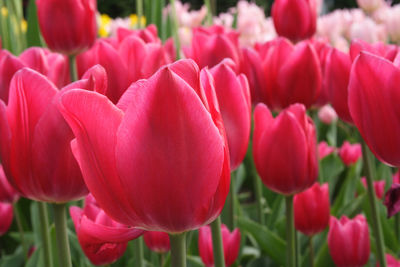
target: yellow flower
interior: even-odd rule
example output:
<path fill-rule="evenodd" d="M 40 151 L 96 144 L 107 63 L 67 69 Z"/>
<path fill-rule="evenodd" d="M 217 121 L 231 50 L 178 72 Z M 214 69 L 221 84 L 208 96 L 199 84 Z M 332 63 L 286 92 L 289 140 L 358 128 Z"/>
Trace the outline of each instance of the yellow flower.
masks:
<path fill-rule="evenodd" d="M 8 16 L 8 9 L 6 7 L 2 7 L 1 10 L 2 17 L 3 16 L 5 17 Z"/>
<path fill-rule="evenodd" d="M 27 30 L 28 25 L 26 20 L 24 18 L 21 22 L 21 29 L 24 34 L 25 32 L 26 34 Z"/>
<path fill-rule="evenodd" d="M 101 14 L 99 22 L 99 26 L 98 31 L 99 36 L 103 37 L 107 37 L 109 34 L 109 25 L 111 24 L 112 20 L 107 14 Z"/>
<path fill-rule="evenodd" d="M 134 27 L 138 25 L 138 16 L 135 14 L 131 14 L 130 17 L 131 22 L 131 26 L 135 26 Z M 146 18 L 147 17 L 143 16 L 141 18 L 141 23 L 142 27 L 144 25 L 146 25 Z"/>

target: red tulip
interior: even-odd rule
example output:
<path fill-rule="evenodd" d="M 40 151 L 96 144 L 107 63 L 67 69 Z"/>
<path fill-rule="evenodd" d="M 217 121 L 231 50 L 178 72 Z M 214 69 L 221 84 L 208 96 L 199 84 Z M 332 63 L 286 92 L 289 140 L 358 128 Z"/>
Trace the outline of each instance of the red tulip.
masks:
<path fill-rule="evenodd" d="M 45 40 L 47 45 L 51 50 L 70 55 L 75 55 L 91 47 L 94 43 L 97 36 L 97 25 L 96 21 L 97 5 L 96 0 L 65 0 L 61 1 L 55 0 L 36 0 L 38 20 L 41 32 Z"/>
<path fill-rule="evenodd" d="M 12 203 L 17 201 L 19 197 L 19 195 L 15 189 L 10 185 L 5 175 L 2 164 L 1 166 L 0 164 L 0 202 Z"/>
<path fill-rule="evenodd" d="M 105 89 L 95 83 L 104 84 L 95 68 L 89 71 L 95 73 L 87 79 L 75 82 L 59 91 L 48 79 L 35 71 L 25 68 L 16 73 L 11 81 L 8 107 L 0 100 L 0 153 L 5 173 L 8 179 L 15 189 L 25 197 L 35 200 L 60 203 L 82 198 L 88 193 L 79 168 L 70 148 L 70 143 L 74 137 L 72 131 L 57 109 L 56 105 L 61 94 L 73 88 L 94 89 L 104 93 Z"/>
<path fill-rule="evenodd" d="M 264 104 L 258 104 L 255 110 L 254 117 L 254 126 L 253 153 L 256 168 L 264 184 L 270 189 L 281 194 L 290 195 L 298 193 L 308 188 L 316 181 L 318 174 L 318 168 L 316 138 L 316 131 L 312 120 L 306 114 L 304 105 L 298 104 L 292 105 L 280 113 L 277 118 L 273 118 L 271 113 Z"/>
<path fill-rule="evenodd" d="M 185 47 L 184 50 L 185 56 L 194 60 L 198 65 L 201 68 L 208 66 L 210 68 L 215 66 L 225 58 L 229 58 L 239 67 L 240 61 L 239 34 L 238 32 L 226 30 L 223 26 L 215 25 L 208 28 L 202 28 L 202 27 L 193 29 L 193 35 L 191 47 Z M 239 71 L 235 68 L 235 72 Z"/>
<path fill-rule="evenodd" d="M 350 75 L 349 92 L 348 102 L 351 115 L 354 122 L 363 138 L 377 158 L 386 163 L 391 165 L 400 166 L 400 139 L 397 134 L 400 129 L 400 114 L 395 108 L 400 98 L 398 87 L 400 83 L 400 69 L 385 59 L 362 51 L 360 55 L 355 61 Z"/>
<path fill-rule="evenodd" d="M 397 172 L 395 174 L 394 173 L 392 177 L 393 183 L 400 183 L 400 172 L 398 169 Z"/>
<path fill-rule="evenodd" d="M 13 206 L 11 205 L 13 204 L 0 202 L 0 219 L 1 217 L 0 224 L 0 236 L 4 235 L 9 229 L 12 223 L 13 217 Z"/>
<path fill-rule="evenodd" d="M 113 220 L 107 215 L 104 212 L 97 204 L 92 195 L 89 194 L 86 198 L 84 210 L 76 206 L 70 207 L 70 213 L 75 226 L 76 231 L 79 242 L 85 254 L 94 265 L 104 265 L 113 263 L 123 255 L 126 249 L 128 242 L 138 237 L 143 234 L 143 230 L 128 227 Z"/>
<path fill-rule="evenodd" d="M 145 243 L 149 249 L 155 252 L 160 253 L 165 253 L 169 251 L 170 249 L 170 242 L 169 235 L 164 232 L 160 232 L 148 231 L 144 233 L 143 238 Z"/>
<path fill-rule="evenodd" d="M 353 40 L 351 44 L 349 53 L 352 61 L 354 61 L 357 57 L 362 51 L 370 53 L 378 56 L 383 57 L 390 61 L 394 61 L 395 58 L 398 52 L 398 47 L 395 45 L 389 45 L 384 43 L 378 42 L 380 43 L 371 44 L 367 42 L 362 40 L 356 39 L 357 40 Z"/>
<path fill-rule="evenodd" d="M 317 13 L 317 4 L 315 0 L 275 0 L 273 4 L 271 13 L 276 31 L 280 37 L 281 36 L 288 38 L 295 42 L 300 40 L 309 38 L 314 35 L 316 31 Z"/>
<path fill-rule="evenodd" d="M 128 37 L 134 36 L 139 38 L 145 42 L 146 43 L 161 43 L 161 41 L 159 37 L 158 36 L 158 32 L 157 27 L 153 24 L 147 26 L 147 27 L 143 29 L 133 30 L 121 27 L 117 29 L 117 38 L 119 43 L 120 43 L 125 39 Z"/>
<path fill-rule="evenodd" d="M 222 238 L 224 254 L 225 262 L 225 266 L 230 266 L 234 263 L 238 256 L 240 247 L 240 239 L 241 237 L 239 229 L 236 229 L 232 232 L 230 232 L 226 225 L 222 224 L 221 227 Z M 198 241 L 199 253 L 202 260 L 206 267 L 213 267 L 214 263 L 213 248 L 211 231 L 210 226 L 204 226 L 199 229 L 199 237 Z"/>
<path fill-rule="evenodd" d="M 214 78 L 216 92 L 227 137 L 230 157 L 230 162 L 231 170 L 235 170 L 243 160 L 247 151 L 250 133 L 251 119 L 251 105 L 250 94 L 247 79 L 242 73 L 238 77 L 235 73 L 229 66 L 235 63 L 229 60 L 223 60 L 223 61 L 211 69 L 210 71 Z"/>
<path fill-rule="evenodd" d="M 385 180 L 382 180 L 378 181 L 374 181 L 373 184 L 374 189 L 376 196 L 378 199 L 382 199 L 384 195 L 385 184 Z M 365 177 L 362 177 L 361 180 L 362 185 L 366 188 L 367 188 L 367 182 Z"/>
<path fill-rule="evenodd" d="M 28 67 L 39 72 L 49 78 L 59 89 L 69 83 L 69 73 L 67 61 L 64 55 L 56 53 L 52 53 L 46 49 L 35 47 L 27 48 L 18 58 L 14 56 L 6 50 L 0 50 L 0 99 L 8 103 L 9 87 L 11 79 L 16 72 L 24 67 Z"/>
<path fill-rule="evenodd" d="M 331 256 L 337 267 L 351 267 L 364 266 L 368 261 L 370 253 L 370 245 L 368 223 L 363 215 L 358 215 L 353 219 L 348 219 L 345 215 L 339 220 L 332 216 L 330 223 L 330 227 L 328 235 L 328 245 Z"/>
<path fill-rule="evenodd" d="M 251 96 L 252 103 L 255 104 L 261 102 L 266 102 L 265 89 L 265 79 L 261 62 L 261 59 L 259 55 L 255 50 L 248 48 L 242 48 L 242 60 L 240 64 L 240 72 L 246 75 L 247 79 L 248 79 Z"/>
<path fill-rule="evenodd" d="M 295 228 L 299 231 L 306 235 L 312 236 L 313 235 L 323 231 L 329 224 L 330 214 L 329 188 L 327 182 L 321 186 L 316 182 L 314 185 L 305 191 L 295 195 L 294 198 L 294 208 Z"/>
<path fill-rule="evenodd" d="M 339 149 L 338 154 L 342 161 L 345 165 L 349 166 L 356 163 L 362 156 L 362 152 L 361 145 L 359 144 L 351 144 L 347 141 L 345 141 Z"/>
<path fill-rule="evenodd" d="M 318 151 L 319 159 L 322 160 L 322 159 L 330 154 L 331 154 L 335 151 L 335 147 L 332 147 L 328 145 L 325 141 L 323 141 L 318 144 Z"/>
<path fill-rule="evenodd" d="M 327 62 L 327 58 L 331 49 L 331 47 L 329 44 L 328 40 L 318 40 L 312 39 L 310 41 L 314 48 L 318 56 L 320 63 L 322 78 L 322 83 L 320 93 L 317 99 L 315 104 L 318 106 L 323 106 L 328 104 L 329 100 L 328 91 L 328 87 L 326 79 L 326 74 L 325 74 Z"/>
<path fill-rule="evenodd" d="M 287 39 L 279 38 L 256 47 L 262 59 L 262 64 L 266 81 L 265 93 L 267 100 L 266 104 L 272 109 L 277 110 L 285 108 L 294 103 L 302 103 L 308 108 L 316 101 L 320 91 L 322 78 L 320 64 L 317 54 L 312 45 L 308 42 L 301 42 L 294 46 Z"/>
<path fill-rule="evenodd" d="M 400 267 L 400 261 L 396 259 L 396 258 L 389 254 L 386 254 L 386 257 L 387 267 Z M 376 266 L 379 267 L 380 267 L 379 262 L 377 262 Z"/>
<path fill-rule="evenodd" d="M 338 50 L 333 47 L 327 58 L 325 74 L 326 78 L 326 83 L 327 89 L 329 96 L 330 101 L 335 110 L 341 119 L 347 122 L 352 123 L 352 118 L 351 118 L 348 106 L 348 93 L 347 89 L 349 81 L 350 71 L 352 62 L 349 55 Z"/>
<path fill-rule="evenodd" d="M 60 109 L 76 136 L 76 142 L 71 143 L 73 150 L 83 172 L 86 184 L 102 208 L 114 219 L 122 223 L 151 231 L 161 231 L 171 233 L 178 233 L 198 228 L 213 221 L 221 213 L 229 188 L 230 180 L 229 153 L 211 75 L 206 69 L 200 71 L 192 60 L 183 60 L 163 67 L 149 79 L 135 82 L 123 95 L 116 106 L 102 95 L 82 90 L 75 90 L 64 94 L 60 102 Z"/>

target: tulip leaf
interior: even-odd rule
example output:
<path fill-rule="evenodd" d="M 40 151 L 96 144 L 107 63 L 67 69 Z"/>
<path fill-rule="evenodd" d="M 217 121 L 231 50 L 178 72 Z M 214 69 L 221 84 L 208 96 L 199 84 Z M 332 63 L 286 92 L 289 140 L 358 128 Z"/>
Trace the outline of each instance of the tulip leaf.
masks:
<path fill-rule="evenodd" d="M 202 267 L 204 266 L 200 258 L 201 257 L 189 255 L 187 257 L 187 267 Z"/>
<path fill-rule="evenodd" d="M 41 39 L 41 35 L 40 33 L 37 15 L 37 9 L 36 5 L 35 0 L 30 0 L 29 3 L 27 11 L 27 20 L 28 24 L 27 31 L 27 43 L 28 47 L 37 46 L 41 47 L 42 46 L 43 46 Z"/>
<path fill-rule="evenodd" d="M 285 265 L 286 251 L 286 242 L 282 239 L 275 233 L 270 230 L 265 226 L 263 226 L 253 221 L 242 217 L 237 220 L 239 226 L 241 230 L 249 233 L 256 241 L 262 251 L 264 252 L 276 263 L 283 266 Z"/>
<path fill-rule="evenodd" d="M 278 265 L 272 261 L 271 260 L 270 258 L 266 257 L 261 257 L 263 258 L 259 258 L 251 260 L 246 266 L 247 267 L 267 267 L 280 266 Z"/>
<path fill-rule="evenodd" d="M 326 241 L 321 247 L 318 253 L 315 258 L 315 267 L 333 267 L 335 266 L 331 257 L 329 253 L 329 249 Z"/>
<path fill-rule="evenodd" d="M 329 182 L 331 185 L 331 182 L 336 180 L 340 173 L 344 170 L 344 166 L 342 162 L 339 157 L 335 154 L 331 154 L 323 158 L 320 162 L 320 170 L 322 178 L 321 183 Z"/>

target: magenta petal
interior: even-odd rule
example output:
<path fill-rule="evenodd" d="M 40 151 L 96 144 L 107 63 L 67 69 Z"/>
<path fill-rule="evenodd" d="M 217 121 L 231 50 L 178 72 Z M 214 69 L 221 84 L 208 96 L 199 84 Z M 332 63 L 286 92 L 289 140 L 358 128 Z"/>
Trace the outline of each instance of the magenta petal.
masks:
<path fill-rule="evenodd" d="M 387 208 L 388 219 L 389 218 L 391 217 L 400 211 L 400 184 L 398 184 L 394 183 L 386 193 L 385 196 L 384 204 Z"/>

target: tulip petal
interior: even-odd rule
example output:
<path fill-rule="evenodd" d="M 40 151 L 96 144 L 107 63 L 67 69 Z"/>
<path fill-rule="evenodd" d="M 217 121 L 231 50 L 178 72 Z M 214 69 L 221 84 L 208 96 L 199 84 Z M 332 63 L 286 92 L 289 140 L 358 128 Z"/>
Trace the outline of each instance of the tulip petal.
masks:
<path fill-rule="evenodd" d="M 199 227 L 199 222 L 203 223 L 212 199 L 217 189 L 221 176 L 224 157 L 223 148 L 223 139 L 207 111 L 192 88 L 169 67 L 164 67 L 149 80 L 146 90 L 137 90 L 132 104 L 130 105 L 118 130 L 116 152 L 118 173 L 120 174 L 122 184 L 135 210 L 145 223 L 143 228 L 158 231 L 177 232 Z M 166 223 L 159 226 L 160 220 Z"/>

